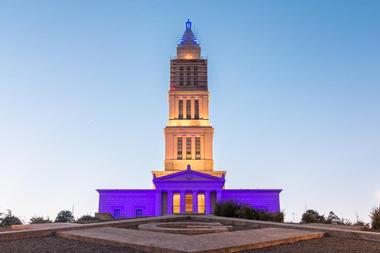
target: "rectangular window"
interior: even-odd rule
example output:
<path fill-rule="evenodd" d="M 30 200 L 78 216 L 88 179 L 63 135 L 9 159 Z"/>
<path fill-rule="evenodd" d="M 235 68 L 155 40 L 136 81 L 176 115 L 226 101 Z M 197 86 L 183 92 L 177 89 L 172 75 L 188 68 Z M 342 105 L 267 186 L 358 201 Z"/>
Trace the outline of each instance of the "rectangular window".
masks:
<path fill-rule="evenodd" d="M 201 142 L 200 137 L 195 137 L 195 159 L 200 160 L 201 158 Z"/>
<path fill-rule="evenodd" d="M 173 214 L 179 214 L 180 212 L 180 194 L 176 193 L 174 194 L 173 195 Z"/>
<path fill-rule="evenodd" d="M 191 119 L 191 100 L 186 100 L 186 119 Z"/>
<path fill-rule="evenodd" d="M 195 119 L 199 119 L 199 101 L 198 99 L 194 101 L 194 117 Z"/>
<path fill-rule="evenodd" d="M 185 196 L 185 212 L 188 213 L 192 213 L 193 205 L 192 205 L 193 200 L 192 196 L 193 197 L 192 193 L 187 193 Z"/>
<path fill-rule="evenodd" d="M 179 100 L 178 105 L 178 117 L 179 119 L 183 119 L 183 100 Z"/>
<path fill-rule="evenodd" d="M 186 140 L 186 158 L 187 160 L 191 160 L 192 159 L 191 152 L 192 147 L 191 146 L 191 137 L 187 137 Z"/>
<path fill-rule="evenodd" d="M 121 217 L 121 209 L 119 208 L 114 208 L 113 211 L 113 218 L 118 219 Z"/>
<path fill-rule="evenodd" d="M 142 217 L 143 215 L 143 210 L 141 208 L 137 208 L 136 210 L 135 208 L 135 217 Z"/>
<path fill-rule="evenodd" d="M 182 137 L 178 137 L 177 140 L 177 158 L 178 160 L 182 160 L 183 156 L 182 158 L 182 151 L 183 147 L 181 146 L 183 146 L 182 141 Z"/>
<path fill-rule="evenodd" d="M 201 214 L 205 213 L 205 195 L 203 193 L 199 193 L 197 197 L 198 197 L 198 213 Z"/>

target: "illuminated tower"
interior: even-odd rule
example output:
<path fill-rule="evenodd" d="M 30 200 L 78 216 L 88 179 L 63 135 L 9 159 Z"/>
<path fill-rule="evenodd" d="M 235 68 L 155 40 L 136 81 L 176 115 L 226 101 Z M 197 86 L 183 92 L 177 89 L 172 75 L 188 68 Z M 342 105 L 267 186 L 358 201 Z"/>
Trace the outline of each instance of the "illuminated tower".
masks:
<path fill-rule="evenodd" d="M 213 150 L 212 146 L 214 129 L 212 127 L 209 120 L 209 96 L 207 74 L 207 60 L 201 56 L 201 47 L 192 30 L 190 19 L 186 23 L 186 29 L 182 37 L 177 46 L 177 54 L 175 58 L 170 61 L 170 79 L 169 102 L 169 118 L 167 126 L 165 129 L 165 161 L 164 163 L 165 171 L 153 171 L 154 175 L 158 177 L 183 170 L 185 170 L 189 164 L 192 170 L 199 171 L 216 176 L 221 176 L 226 172 L 222 171 L 214 171 Z"/>

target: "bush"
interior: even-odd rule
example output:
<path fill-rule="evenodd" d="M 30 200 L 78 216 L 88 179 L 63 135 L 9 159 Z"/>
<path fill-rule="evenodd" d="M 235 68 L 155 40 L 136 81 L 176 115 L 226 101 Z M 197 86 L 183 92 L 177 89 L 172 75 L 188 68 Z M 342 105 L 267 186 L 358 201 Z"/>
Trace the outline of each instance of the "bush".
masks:
<path fill-rule="evenodd" d="M 93 216 L 89 215 L 84 215 L 75 221 L 77 222 L 75 223 L 79 223 L 83 224 L 97 222 L 99 221 L 99 219 Z"/>
<path fill-rule="evenodd" d="M 259 220 L 270 221 L 283 222 L 284 218 L 284 214 L 281 212 L 276 213 L 272 213 L 265 211 L 256 209 L 246 204 L 242 204 L 234 201 L 228 201 L 224 202 L 216 203 L 216 207 L 214 213 L 217 216 L 231 217 L 247 219 Z"/>
<path fill-rule="evenodd" d="M 58 223 L 67 222 L 72 222 L 74 221 L 74 217 L 71 211 L 65 210 L 63 210 L 58 213 L 56 218 L 54 222 Z"/>
<path fill-rule="evenodd" d="M 42 217 L 34 216 L 36 217 L 32 217 L 30 220 L 30 224 L 37 224 L 52 223 L 52 222 L 49 218 L 48 216 L 45 220 L 45 218 L 41 216 Z"/>
<path fill-rule="evenodd" d="M 217 203 L 214 211 L 214 214 L 218 216 L 231 217 L 237 217 L 237 211 L 239 210 L 239 206 L 236 202 L 232 201 L 227 201 L 225 202 Z"/>
<path fill-rule="evenodd" d="M 380 205 L 377 207 L 373 208 L 370 214 L 371 224 L 372 229 L 379 230 L 380 228 Z"/>
<path fill-rule="evenodd" d="M 301 223 L 325 223 L 325 217 L 323 215 L 319 215 L 319 213 L 317 211 L 310 209 L 303 214 L 301 219 Z"/>
<path fill-rule="evenodd" d="M 20 225 L 22 224 L 21 220 L 17 217 L 12 215 L 12 213 L 9 209 L 8 212 L 5 216 L 0 218 L 0 227 L 8 227 L 12 225 Z"/>

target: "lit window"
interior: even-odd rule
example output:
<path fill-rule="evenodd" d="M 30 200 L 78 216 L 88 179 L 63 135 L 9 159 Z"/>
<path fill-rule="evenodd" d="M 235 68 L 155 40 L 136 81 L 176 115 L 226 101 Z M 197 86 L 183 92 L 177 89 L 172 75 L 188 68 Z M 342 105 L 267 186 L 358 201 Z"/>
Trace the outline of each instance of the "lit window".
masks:
<path fill-rule="evenodd" d="M 201 158 L 201 144 L 200 137 L 195 137 L 195 159 L 200 160 Z"/>
<path fill-rule="evenodd" d="M 198 213 L 202 214 L 205 213 L 205 195 L 203 193 L 199 193 L 198 196 Z"/>
<path fill-rule="evenodd" d="M 186 140 L 186 158 L 187 160 L 191 160 L 192 159 L 191 154 L 191 137 L 187 137 Z"/>
<path fill-rule="evenodd" d="M 180 194 L 176 193 L 174 194 L 173 195 L 173 214 L 179 214 L 180 212 Z"/>
<path fill-rule="evenodd" d="M 183 119 L 183 100 L 179 100 L 178 107 L 178 117 L 179 119 Z"/>
<path fill-rule="evenodd" d="M 196 119 L 199 119 L 199 101 L 198 99 L 194 101 L 194 112 L 195 110 L 194 114 L 194 118 Z"/>
<path fill-rule="evenodd" d="M 177 158 L 178 160 L 182 160 L 182 151 L 183 147 L 181 146 L 183 146 L 182 141 L 182 137 L 178 137 L 177 140 Z"/>
<path fill-rule="evenodd" d="M 186 119 L 191 119 L 191 100 L 186 100 Z"/>
<path fill-rule="evenodd" d="M 186 213 L 192 213 L 192 209 L 193 207 L 192 203 L 193 199 L 192 200 L 192 195 L 191 193 L 187 193 L 185 196 L 185 209 Z"/>

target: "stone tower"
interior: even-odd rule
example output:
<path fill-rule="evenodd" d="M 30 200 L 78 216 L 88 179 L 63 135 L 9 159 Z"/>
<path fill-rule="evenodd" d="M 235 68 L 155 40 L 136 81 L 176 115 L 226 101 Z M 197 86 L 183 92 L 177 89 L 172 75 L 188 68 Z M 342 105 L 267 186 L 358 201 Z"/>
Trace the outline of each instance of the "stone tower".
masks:
<path fill-rule="evenodd" d="M 212 127 L 209 120 L 209 97 L 207 73 L 207 60 L 201 56 L 201 47 L 192 30 L 192 23 L 188 19 L 185 31 L 177 46 L 177 54 L 175 58 L 170 61 L 170 79 L 169 102 L 169 118 L 167 126 L 165 129 L 165 159 L 164 163 L 165 171 L 153 171 L 153 174 L 158 177 L 185 170 L 189 164 L 192 170 L 199 171 L 216 176 L 221 176 L 226 172 L 222 171 L 214 171 L 213 150 L 212 146 L 214 129 Z"/>

